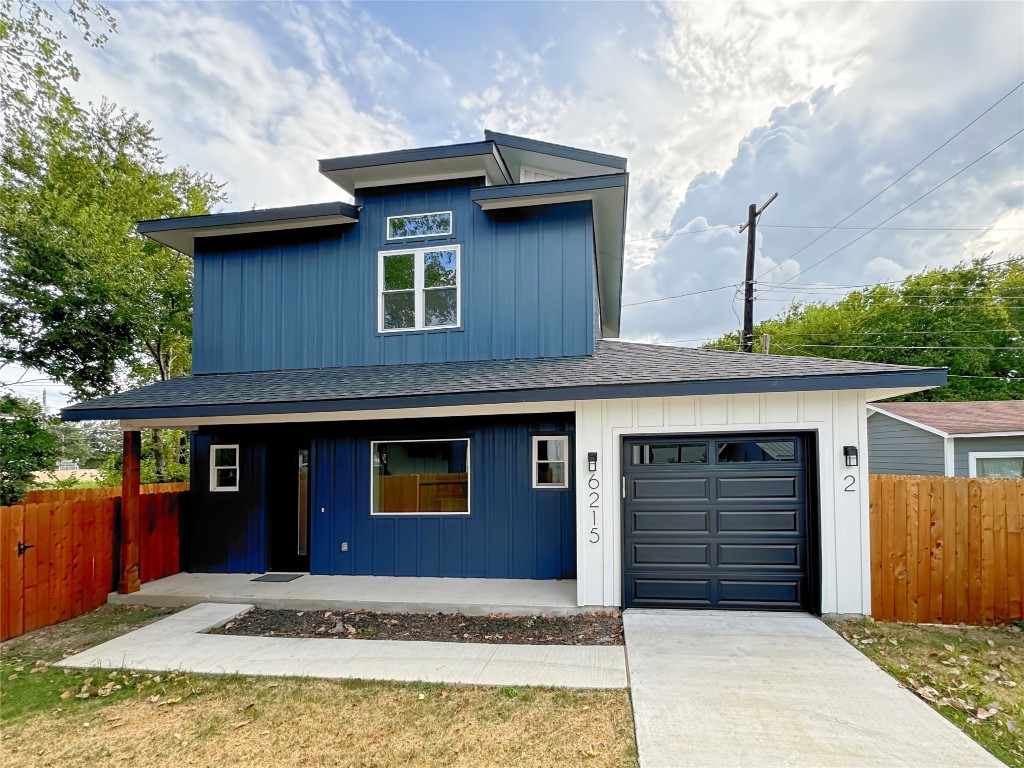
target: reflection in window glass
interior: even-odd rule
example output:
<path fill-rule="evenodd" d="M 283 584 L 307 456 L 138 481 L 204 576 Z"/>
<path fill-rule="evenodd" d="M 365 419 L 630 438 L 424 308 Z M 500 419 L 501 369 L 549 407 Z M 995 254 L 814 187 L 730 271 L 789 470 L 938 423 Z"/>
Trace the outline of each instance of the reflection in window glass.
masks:
<path fill-rule="evenodd" d="M 452 211 L 387 217 L 387 239 L 393 239 L 446 235 L 452 235 Z"/>
<path fill-rule="evenodd" d="M 469 439 L 456 440 L 371 442 L 372 483 L 371 514 L 465 514 L 469 512 Z"/>
<path fill-rule="evenodd" d="M 533 488 L 568 488 L 568 436 L 534 436 L 533 441 Z"/>
<path fill-rule="evenodd" d="M 978 478 L 1024 478 L 1024 456 L 1018 457 L 993 457 L 976 459 L 976 472 Z"/>
<path fill-rule="evenodd" d="M 719 442 L 717 446 L 717 459 L 718 463 L 796 461 L 796 443 L 792 440 L 769 440 L 755 441 L 741 441 Z"/>
<path fill-rule="evenodd" d="M 670 444 L 650 444 L 632 445 L 631 450 L 631 464 L 636 465 L 693 464 L 700 464 L 707 463 L 707 443 L 672 443 Z"/>
<path fill-rule="evenodd" d="M 446 327 L 457 327 L 460 321 L 459 314 L 460 248 L 456 245 L 445 249 L 416 249 L 406 252 L 380 252 L 380 330 L 405 330 Z"/>

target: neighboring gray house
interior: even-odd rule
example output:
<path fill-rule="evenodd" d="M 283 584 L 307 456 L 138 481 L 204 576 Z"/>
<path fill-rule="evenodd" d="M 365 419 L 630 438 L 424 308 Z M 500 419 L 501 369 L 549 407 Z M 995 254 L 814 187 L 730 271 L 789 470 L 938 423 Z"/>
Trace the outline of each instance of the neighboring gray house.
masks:
<path fill-rule="evenodd" d="M 876 403 L 868 406 L 868 460 L 870 473 L 970 477 L 1024 478 L 1024 400 L 1005 401 Z"/>

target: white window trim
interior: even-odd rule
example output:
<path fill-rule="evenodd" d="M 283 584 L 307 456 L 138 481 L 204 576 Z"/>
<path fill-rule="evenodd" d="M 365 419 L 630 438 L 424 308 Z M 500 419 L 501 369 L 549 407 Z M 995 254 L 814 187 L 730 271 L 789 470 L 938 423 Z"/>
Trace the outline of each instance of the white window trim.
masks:
<path fill-rule="evenodd" d="M 441 329 L 461 328 L 461 279 L 462 275 L 461 264 L 461 246 L 457 244 L 445 244 L 433 246 L 403 249 L 391 249 L 378 252 L 378 333 L 403 333 Z M 438 251 L 455 251 L 455 260 L 456 320 L 454 324 L 424 326 L 424 293 L 430 289 L 424 287 L 424 254 Z M 399 328 L 384 328 L 384 260 L 386 256 L 414 254 L 414 326 Z"/>
<path fill-rule="evenodd" d="M 210 446 L 210 492 L 238 492 L 240 485 L 240 453 L 238 444 L 214 444 Z M 217 482 L 217 468 L 224 469 L 234 468 L 235 472 L 236 481 L 234 486 L 219 486 Z M 233 449 L 235 453 L 235 463 L 231 465 L 216 465 L 217 450 Z"/>
<path fill-rule="evenodd" d="M 969 472 L 969 477 L 975 478 L 978 477 L 977 470 L 977 459 L 1020 458 L 1024 458 L 1024 451 L 1004 451 L 1002 452 L 968 452 Z"/>
<path fill-rule="evenodd" d="M 570 487 L 570 472 L 571 460 L 569 454 L 569 435 L 534 435 L 532 439 L 532 453 L 530 469 L 531 473 L 531 488 L 541 490 L 563 490 Z M 537 466 L 540 460 L 538 456 L 539 450 L 539 444 L 541 440 L 546 441 L 556 440 L 562 442 L 564 447 L 563 454 L 565 458 L 561 461 L 565 466 L 562 484 L 548 483 L 539 483 L 537 479 Z M 550 460 L 544 459 L 545 463 L 554 463 Z"/>
<path fill-rule="evenodd" d="M 454 219 L 452 210 L 447 211 L 421 212 L 404 214 L 386 217 L 385 228 L 385 239 L 389 241 L 395 241 L 411 239 L 418 239 L 440 237 L 451 237 L 453 233 Z M 399 236 L 391 236 L 390 231 L 390 222 L 392 219 L 440 215 L 447 214 L 449 218 L 449 228 L 447 232 L 440 232 L 428 234 L 422 234 Z"/>
<path fill-rule="evenodd" d="M 440 438 L 412 439 L 394 439 L 371 441 L 370 446 L 370 517 L 410 518 L 421 517 L 458 516 L 469 516 L 472 508 L 472 497 L 471 442 L 471 438 Z M 453 442 L 466 442 L 467 505 L 467 509 L 463 512 L 375 512 L 373 499 L 374 471 L 373 459 L 376 454 L 376 446 L 383 444 L 398 443 Z"/>

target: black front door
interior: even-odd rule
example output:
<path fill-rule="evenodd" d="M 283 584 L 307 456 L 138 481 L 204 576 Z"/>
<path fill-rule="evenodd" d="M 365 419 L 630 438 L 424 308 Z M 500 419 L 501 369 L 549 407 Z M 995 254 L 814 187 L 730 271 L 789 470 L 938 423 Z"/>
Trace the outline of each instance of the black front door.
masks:
<path fill-rule="evenodd" d="M 624 440 L 624 607 L 674 607 L 761 610 L 814 610 L 810 576 L 813 571 L 808 492 L 807 436 L 796 435 L 726 435 L 678 436 Z"/>
<path fill-rule="evenodd" d="M 307 572 L 310 566 L 309 545 L 309 444 L 298 444 L 284 441 L 267 447 L 267 506 L 269 571 Z"/>

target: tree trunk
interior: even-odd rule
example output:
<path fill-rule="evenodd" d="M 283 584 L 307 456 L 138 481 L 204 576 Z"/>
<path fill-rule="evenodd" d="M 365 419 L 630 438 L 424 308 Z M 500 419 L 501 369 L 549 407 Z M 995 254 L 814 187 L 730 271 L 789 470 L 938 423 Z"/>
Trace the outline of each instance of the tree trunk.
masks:
<path fill-rule="evenodd" d="M 164 481 L 166 472 L 165 458 L 161 438 L 161 429 L 152 429 L 153 443 L 153 453 L 156 482 L 160 483 Z"/>

